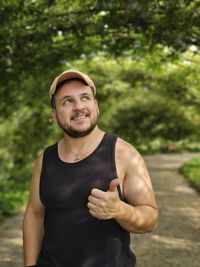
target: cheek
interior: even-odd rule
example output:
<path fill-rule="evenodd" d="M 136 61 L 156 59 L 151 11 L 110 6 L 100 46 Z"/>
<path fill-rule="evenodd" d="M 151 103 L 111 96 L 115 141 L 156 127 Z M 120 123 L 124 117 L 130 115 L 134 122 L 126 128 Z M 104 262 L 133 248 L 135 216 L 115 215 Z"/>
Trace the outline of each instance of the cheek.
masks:
<path fill-rule="evenodd" d="M 97 116 L 99 115 L 99 111 L 98 107 L 95 107 L 95 109 Z"/>
<path fill-rule="evenodd" d="M 97 114 L 99 115 L 100 111 L 99 113 L 99 109 L 96 105 Z"/>
<path fill-rule="evenodd" d="M 97 103 L 95 105 L 95 109 L 96 109 L 98 116 L 100 112 L 99 113 L 99 108 Z"/>
<path fill-rule="evenodd" d="M 71 114 L 68 110 L 64 109 L 61 109 L 57 110 L 57 111 L 56 115 L 58 119 L 58 120 L 63 121 L 70 120 Z"/>
<path fill-rule="evenodd" d="M 88 110 L 90 114 L 90 116 L 94 117 L 98 116 L 98 109 L 97 108 L 93 106 L 94 107 L 89 108 Z"/>
<path fill-rule="evenodd" d="M 98 105 L 94 104 L 89 107 L 90 111 L 95 112 L 98 114 L 99 114 L 99 112 Z"/>

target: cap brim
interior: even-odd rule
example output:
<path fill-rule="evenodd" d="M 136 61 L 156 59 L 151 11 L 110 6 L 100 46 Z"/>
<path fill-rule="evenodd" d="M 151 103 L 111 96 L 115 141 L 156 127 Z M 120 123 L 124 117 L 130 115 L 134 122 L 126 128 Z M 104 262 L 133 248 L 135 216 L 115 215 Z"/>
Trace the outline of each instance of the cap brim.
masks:
<path fill-rule="evenodd" d="M 62 73 L 57 77 L 55 79 L 52 84 L 50 88 L 50 98 L 52 97 L 55 92 L 57 87 L 62 81 L 67 80 L 73 78 L 78 78 L 84 81 L 87 85 L 93 89 L 95 95 L 96 93 L 96 88 L 92 80 L 85 74 L 81 72 L 74 70 L 69 70 Z"/>

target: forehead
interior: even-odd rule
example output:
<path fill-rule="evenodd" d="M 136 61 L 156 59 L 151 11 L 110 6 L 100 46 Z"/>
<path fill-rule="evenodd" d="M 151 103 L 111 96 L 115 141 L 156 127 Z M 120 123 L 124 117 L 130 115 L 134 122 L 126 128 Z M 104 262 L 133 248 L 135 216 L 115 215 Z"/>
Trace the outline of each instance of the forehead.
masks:
<path fill-rule="evenodd" d="M 66 83 L 62 85 L 56 93 L 55 95 L 59 97 L 58 98 L 68 95 L 69 96 L 74 96 L 79 95 L 85 93 L 92 94 L 92 89 L 87 85 L 80 81 L 78 81 L 74 80 L 76 81 L 71 81 Z"/>

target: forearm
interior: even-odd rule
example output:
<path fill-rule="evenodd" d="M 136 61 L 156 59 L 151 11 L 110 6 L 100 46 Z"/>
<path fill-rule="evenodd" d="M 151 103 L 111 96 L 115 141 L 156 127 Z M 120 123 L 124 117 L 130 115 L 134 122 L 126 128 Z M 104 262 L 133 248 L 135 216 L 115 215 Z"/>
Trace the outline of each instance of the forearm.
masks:
<path fill-rule="evenodd" d="M 24 217 L 23 230 L 23 240 L 24 258 L 24 262 L 25 266 L 28 266 L 35 265 L 41 248 L 41 244 L 44 231 L 43 228 L 43 216 L 39 214 L 35 214 L 29 209 L 27 209 Z"/>
<path fill-rule="evenodd" d="M 116 215 L 115 220 L 125 229 L 130 232 L 135 233 L 143 233 L 150 232 L 156 227 L 158 215 L 158 210 L 155 208 L 148 206 L 144 205 L 136 206 L 132 206 L 122 201 L 121 201 L 118 214 Z"/>

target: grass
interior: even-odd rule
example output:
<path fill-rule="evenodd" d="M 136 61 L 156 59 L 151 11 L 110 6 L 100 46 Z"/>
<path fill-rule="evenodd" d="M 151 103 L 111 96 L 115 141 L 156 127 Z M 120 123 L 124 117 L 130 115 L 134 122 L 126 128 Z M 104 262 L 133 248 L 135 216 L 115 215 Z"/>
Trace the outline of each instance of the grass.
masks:
<path fill-rule="evenodd" d="M 186 178 L 194 188 L 196 188 L 200 193 L 200 156 L 197 157 L 192 159 L 188 161 L 182 166 L 180 171 Z"/>

